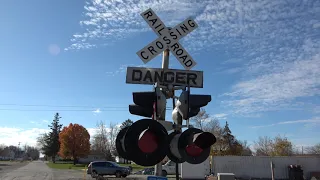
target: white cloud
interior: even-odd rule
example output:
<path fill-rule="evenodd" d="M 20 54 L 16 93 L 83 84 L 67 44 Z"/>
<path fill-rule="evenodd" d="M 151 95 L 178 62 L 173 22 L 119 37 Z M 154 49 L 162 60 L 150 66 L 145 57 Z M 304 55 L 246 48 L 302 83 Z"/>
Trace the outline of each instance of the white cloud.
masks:
<path fill-rule="evenodd" d="M 317 125 L 320 125 L 320 117 L 314 117 L 310 119 L 297 120 L 285 121 L 284 121 L 272 124 L 257 126 L 253 126 L 250 128 L 259 128 L 270 127 L 278 125 L 282 125 L 295 124 L 305 124 L 305 128 L 306 127 Z"/>
<path fill-rule="evenodd" d="M 21 143 L 20 145 L 28 144 L 29 145 L 35 146 L 37 137 L 42 133 L 48 132 L 48 129 L 34 128 L 25 129 L 12 127 L 0 127 L 0 144 L 13 145 L 17 146 L 19 142 Z"/>
<path fill-rule="evenodd" d="M 96 130 L 98 129 L 95 128 L 87 128 L 87 130 L 90 135 L 90 137 L 92 137 L 96 134 Z"/>
<path fill-rule="evenodd" d="M 107 1 L 96 1 L 86 1 L 86 5 L 84 7 L 85 20 L 80 21 L 80 25 L 86 30 L 81 33 L 73 35 L 71 41 L 73 44 L 64 50 L 71 50 L 76 49 L 76 50 L 96 47 L 96 45 L 109 45 L 130 35 L 142 32 L 151 31 L 147 24 L 139 14 L 151 7 L 168 26 L 173 26 L 190 16 L 195 16 L 200 10 L 204 8 L 206 1 L 202 1 L 182 0 L 139 0 L 123 0 L 115 2 Z M 101 44 L 101 39 L 108 43 Z"/>
<path fill-rule="evenodd" d="M 37 144 L 37 136 L 38 138 L 40 134 L 50 132 L 50 129 L 46 128 L 47 129 L 39 128 L 27 128 L 9 127 L 0 127 L 0 144 L 11 145 L 15 145 L 16 147 L 20 141 L 20 145 L 22 145 L 26 144 L 32 146 L 36 146 Z M 93 137 L 96 133 L 97 128 L 86 128 L 90 135 L 90 137 Z M 120 124 L 119 124 L 114 125 L 118 128 L 122 125 Z M 109 133 L 110 129 L 110 128 L 106 126 L 107 133 L 108 131 Z"/>
<path fill-rule="evenodd" d="M 227 119 L 227 114 L 223 113 L 219 113 L 221 114 L 214 114 L 213 117 L 219 119 L 219 120 L 226 119 Z"/>
<path fill-rule="evenodd" d="M 95 114 L 97 114 L 101 113 L 101 112 L 100 108 L 98 108 L 92 112 Z"/>
<path fill-rule="evenodd" d="M 230 98 L 230 99 L 223 101 L 223 104 L 233 108 L 233 112 L 237 114 L 243 114 L 259 112 L 272 111 L 282 109 L 289 109 L 293 110 L 304 109 L 305 103 L 297 101 L 298 98 L 313 97 L 320 95 L 319 85 L 320 87 L 320 53 L 307 60 L 296 61 L 292 63 L 283 63 L 281 67 L 275 67 L 269 66 L 269 68 L 273 68 L 273 71 L 256 77 L 249 80 L 241 81 L 232 87 L 232 91 L 224 94 L 226 96 Z"/>

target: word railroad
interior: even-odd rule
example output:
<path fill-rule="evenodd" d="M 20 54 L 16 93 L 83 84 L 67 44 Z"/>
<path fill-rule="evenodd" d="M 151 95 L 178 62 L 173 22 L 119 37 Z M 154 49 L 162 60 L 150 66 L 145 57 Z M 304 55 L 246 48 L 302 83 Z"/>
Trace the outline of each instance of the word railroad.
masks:
<path fill-rule="evenodd" d="M 155 13 L 152 9 L 149 9 L 144 12 L 140 14 L 148 24 L 158 36 L 158 38 L 139 51 L 138 50 L 137 54 L 144 63 L 148 62 L 165 50 L 169 49 L 182 65 L 187 70 L 189 70 L 197 64 L 190 55 L 178 41 L 185 36 L 197 28 L 198 26 L 195 21 L 190 18 L 188 18 L 173 28 L 167 28 L 161 20 Z"/>

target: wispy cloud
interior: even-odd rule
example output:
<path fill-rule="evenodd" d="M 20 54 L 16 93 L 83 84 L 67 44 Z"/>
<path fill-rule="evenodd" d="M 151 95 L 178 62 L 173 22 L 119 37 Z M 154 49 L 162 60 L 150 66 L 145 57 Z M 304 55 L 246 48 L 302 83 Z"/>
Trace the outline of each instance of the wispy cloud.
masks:
<path fill-rule="evenodd" d="M 84 13 L 85 19 L 79 22 L 85 31 L 78 34 L 74 34 L 71 39 L 72 45 L 64 49 L 67 50 L 75 50 L 91 48 L 103 45 L 108 45 L 132 35 L 143 32 L 150 31 L 150 29 L 139 14 L 150 7 L 157 12 L 157 13 L 166 24 L 168 26 L 174 26 L 189 16 L 195 16 L 204 8 L 207 3 L 206 1 L 178 0 L 120 0 L 118 1 L 88 0 L 84 7 Z M 104 43 L 100 43 L 102 39 Z"/>
<path fill-rule="evenodd" d="M 151 31 L 146 22 L 140 17 L 140 13 L 149 8 L 153 8 L 168 27 L 176 24 L 190 16 L 194 17 L 200 27 L 184 39 L 190 42 L 187 46 L 195 50 L 204 49 L 211 51 L 223 46 L 229 50 L 236 50 L 241 53 L 245 50 L 250 57 L 260 53 L 260 51 L 255 51 L 261 47 L 273 48 L 275 51 L 286 44 L 278 43 L 283 40 L 298 43 L 302 39 L 307 37 L 312 38 L 316 38 L 316 32 L 319 28 L 319 21 L 314 18 L 318 12 L 319 3 L 312 0 L 303 1 L 299 0 L 286 1 L 266 0 L 259 1 L 249 0 L 239 1 L 235 0 L 227 1 L 205 0 L 122 0 L 117 1 L 87 0 L 84 7 L 84 19 L 79 22 L 84 31 L 82 33 L 74 34 L 71 39 L 72 45 L 65 50 L 91 48 L 108 43 L 113 43 L 128 36 L 147 31 Z M 271 47 L 271 43 L 277 43 L 278 45 Z M 315 29 L 312 31 L 305 31 L 310 28 Z"/>
<path fill-rule="evenodd" d="M 214 114 L 213 117 L 219 119 L 219 120 L 226 119 L 227 119 L 227 114 L 223 113 L 219 113 L 221 114 Z"/>
<path fill-rule="evenodd" d="M 238 83 L 232 87 L 232 91 L 224 94 L 228 99 L 221 102 L 225 105 L 233 108 L 233 112 L 237 114 L 246 114 L 260 112 L 282 110 L 280 109 L 295 110 L 301 110 L 305 109 L 305 104 L 297 98 L 303 98 L 312 97 L 320 95 L 319 85 L 320 87 L 320 54 L 318 54 L 306 60 L 295 61 L 291 63 L 283 63 L 280 67 L 276 66 L 268 66 L 269 72 Z M 273 68 L 273 72 L 269 70 Z"/>
<path fill-rule="evenodd" d="M 297 123 L 305 124 L 305 126 L 315 125 L 320 124 L 320 117 L 313 117 L 315 118 L 300 120 L 284 121 L 272 124 L 257 126 L 253 126 L 250 128 L 259 128 L 270 127 L 278 125 L 284 125 L 295 124 L 299 124 Z"/>

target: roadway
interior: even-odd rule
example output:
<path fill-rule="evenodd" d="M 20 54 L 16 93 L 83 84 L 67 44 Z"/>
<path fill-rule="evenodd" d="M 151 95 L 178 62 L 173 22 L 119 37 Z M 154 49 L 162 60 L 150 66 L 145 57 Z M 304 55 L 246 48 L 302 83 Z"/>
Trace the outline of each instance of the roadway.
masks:
<path fill-rule="evenodd" d="M 40 161 L 34 161 L 32 162 L 16 162 L 4 163 L 0 164 L 0 179 L 3 180 L 95 180 L 91 176 L 87 175 L 84 170 L 67 170 L 65 169 L 61 170 L 57 169 L 50 169 L 44 162 Z M 133 180 L 143 180 L 147 179 L 147 175 L 129 175 L 128 177 L 122 179 Z M 109 177 L 105 177 L 105 179 L 116 180 L 121 178 L 116 178 L 111 176 Z"/>

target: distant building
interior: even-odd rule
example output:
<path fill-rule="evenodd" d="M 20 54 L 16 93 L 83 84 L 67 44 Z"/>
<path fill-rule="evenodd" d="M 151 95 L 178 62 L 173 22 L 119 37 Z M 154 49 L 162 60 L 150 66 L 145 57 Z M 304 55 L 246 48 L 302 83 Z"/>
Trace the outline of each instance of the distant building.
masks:
<path fill-rule="evenodd" d="M 124 158 L 117 156 L 116 155 L 115 160 L 118 164 L 119 163 L 123 164 L 128 163 L 128 160 L 125 160 Z"/>
<path fill-rule="evenodd" d="M 83 158 L 79 158 L 78 160 L 78 163 L 83 164 L 88 164 L 93 161 L 100 161 L 105 160 L 104 155 L 100 153 L 93 153 L 89 154 L 87 157 Z"/>

